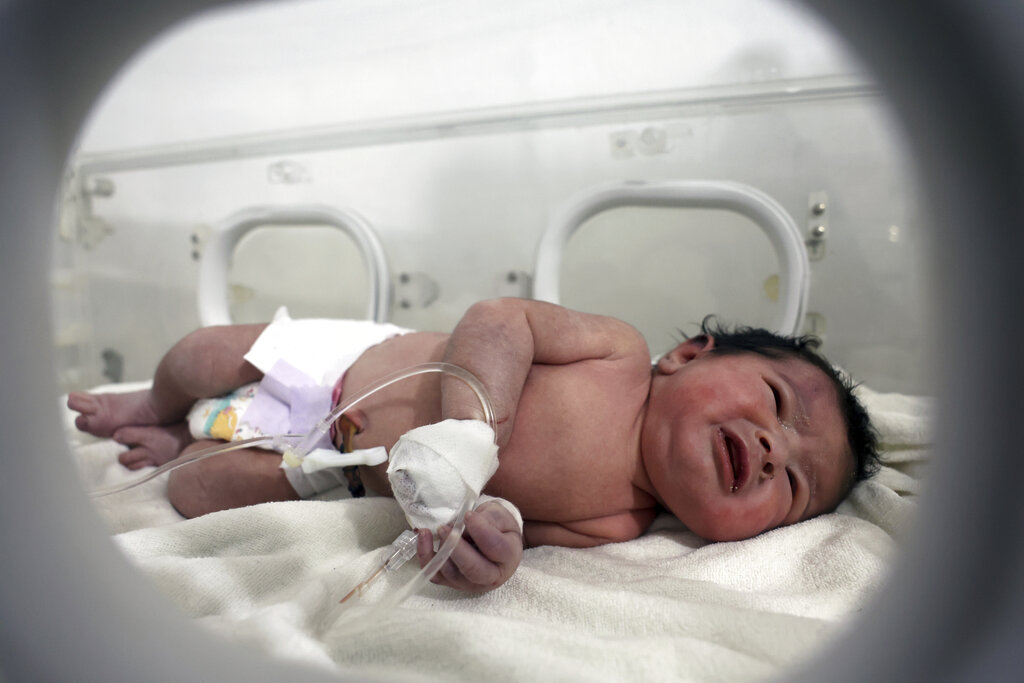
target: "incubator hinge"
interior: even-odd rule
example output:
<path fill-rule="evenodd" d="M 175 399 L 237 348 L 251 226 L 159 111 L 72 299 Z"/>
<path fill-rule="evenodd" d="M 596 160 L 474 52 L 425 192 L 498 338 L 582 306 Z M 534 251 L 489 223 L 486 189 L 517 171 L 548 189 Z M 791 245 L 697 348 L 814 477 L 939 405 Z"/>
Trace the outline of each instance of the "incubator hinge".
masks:
<path fill-rule="evenodd" d="M 211 234 L 212 230 L 210 226 L 205 224 L 201 224 L 194 227 L 189 236 L 190 254 L 191 259 L 197 262 L 201 260 L 203 252 Z"/>
<path fill-rule="evenodd" d="M 673 138 L 692 136 L 692 131 L 687 126 L 671 128 L 661 125 L 651 125 L 639 130 L 635 129 L 625 129 L 613 131 L 609 136 L 610 151 L 612 159 L 627 159 L 639 155 L 647 156 L 667 154 L 674 149 Z"/>
<path fill-rule="evenodd" d="M 494 290 L 494 296 L 501 297 L 530 298 L 532 293 L 532 277 L 528 272 L 520 270 L 511 270 L 501 274 L 497 281 Z"/>
<path fill-rule="evenodd" d="M 116 187 L 111 179 L 103 177 L 88 177 L 85 181 L 73 170 L 65 179 L 62 197 L 58 233 L 62 239 L 79 243 L 86 249 L 92 249 L 115 230 L 113 226 L 93 214 L 92 197 L 110 197 L 115 193 Z"/>
<path fill-rule="evenodd" d="M 439 284 L 427 274 L 420 272 L 401 272 L 398 277 L 397 290 L 397 298 L 399 306 L 404 309 L 425 308 L 439 297 Z"/>
<path fill-rule="evenodd" d="M 826 334 L 826 320 L 824 315 L 817 312 L 810 311 L 806 313 L 801 334 L 806 335 L 810 335 L 816 337 L 824 343 Z"/>
<path fill-rule="evenodd" d="M 809 260 L 814 261 L 822 259 L 826 254 L 825 242 L 828 232 L 828 197 L 825 191 L 817 191 L 809 194 L 808 199 L 807 222 L 807 232 L 805 240 Z"/>

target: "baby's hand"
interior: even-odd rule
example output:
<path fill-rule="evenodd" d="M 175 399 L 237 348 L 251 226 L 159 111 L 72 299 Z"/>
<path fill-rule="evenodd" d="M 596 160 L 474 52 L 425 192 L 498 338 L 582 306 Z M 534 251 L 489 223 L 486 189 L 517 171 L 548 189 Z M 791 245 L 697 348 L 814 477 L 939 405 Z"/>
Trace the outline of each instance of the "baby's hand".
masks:
<path fill-rule="evenodd" d="M 464 535 L 459 541 L 452 554 L 431 581 L 435 583 L 470 592 L 484 592 L 500 586 L 512 576 L 521 561 L 523 550 L 522 536 L 516 518 L 500 503 L 490 501 L 466 514 Z M 429 530 L 419 529 L 417 552 L 421 567 L 426 565 L 434 556 L 433 539 Z M 445 526 L 438 529 L 439 540 L 443 543 L 451 532 L 451 527 Z"/>

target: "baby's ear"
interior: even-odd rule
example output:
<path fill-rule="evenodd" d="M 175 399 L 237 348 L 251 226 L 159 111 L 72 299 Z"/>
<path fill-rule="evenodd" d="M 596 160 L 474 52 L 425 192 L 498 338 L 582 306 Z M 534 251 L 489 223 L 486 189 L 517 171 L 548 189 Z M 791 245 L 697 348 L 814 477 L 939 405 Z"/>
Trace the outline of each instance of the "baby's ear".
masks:
<path fill-rule="evenodd" d="M 662 374 L 671 374 L 690 361 L 714 349 L 714 339 L 712 335 L 702 334 L 688 339 L 664 355 L 658 362 L 658 371 Z"/>

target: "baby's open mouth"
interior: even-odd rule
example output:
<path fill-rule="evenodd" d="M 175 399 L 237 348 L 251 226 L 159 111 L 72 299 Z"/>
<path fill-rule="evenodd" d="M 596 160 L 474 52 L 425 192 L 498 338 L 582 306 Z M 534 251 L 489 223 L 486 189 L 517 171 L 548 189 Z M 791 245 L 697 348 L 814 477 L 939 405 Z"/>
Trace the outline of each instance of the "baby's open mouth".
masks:
<path fill-rule="evenodd" d="M 732 470 L 733 479 L 731 487 L 731 492 L 736 493 L 745 483 L 749 475 L 749 459 L 745 445 L 741 439 L 736 438 L 728 433 L 723 431 L 723 436 Z"/>

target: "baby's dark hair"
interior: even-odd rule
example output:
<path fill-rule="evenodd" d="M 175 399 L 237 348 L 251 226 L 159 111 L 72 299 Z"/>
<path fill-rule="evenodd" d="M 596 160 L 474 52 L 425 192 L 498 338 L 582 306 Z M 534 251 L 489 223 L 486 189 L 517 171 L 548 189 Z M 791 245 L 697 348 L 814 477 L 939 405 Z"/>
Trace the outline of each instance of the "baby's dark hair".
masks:
<path fill-rule="evenodd" d="M 878 448 L 878 438 L 865 407 L 854 394 L 856 385 L 849 376 L 833 367 L 817 350 L 821 344 L 821 340 L 813 335 L 785 336 L 765 329 L 741 326 L 730 329 L 718 322 L 714 315 L 709 315 L 701 322 L 701 333 L 713 337 L 714 343 L 713 351 L 724 354 L 733 353 L 755 353 L 772 358 L 792 357 L 805 361 L 822 371 L 829 379 L 835 388 L 839 399 L 839 407 L 846 429 L 846 438 L 854 460 L 854 470 L 840 500 L 846 496 L 856 483 L 870 478 L 877 473 L 882 463 Z"/>

